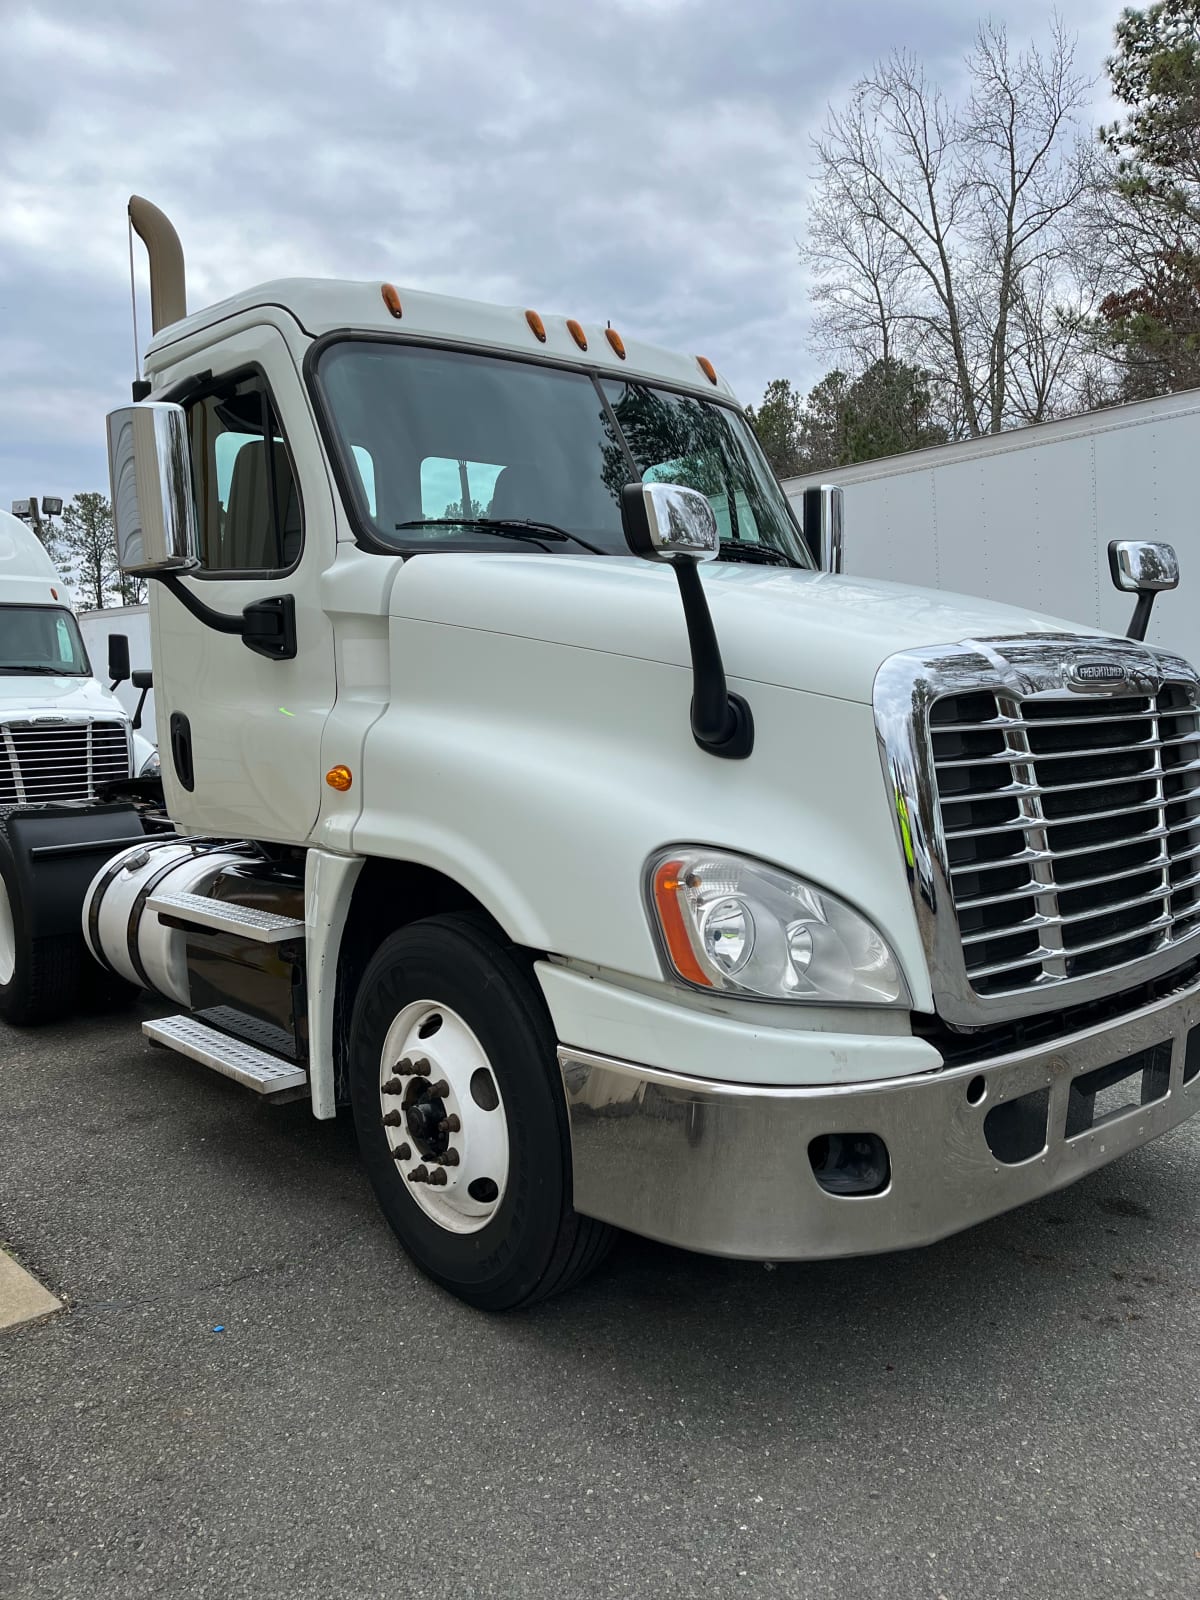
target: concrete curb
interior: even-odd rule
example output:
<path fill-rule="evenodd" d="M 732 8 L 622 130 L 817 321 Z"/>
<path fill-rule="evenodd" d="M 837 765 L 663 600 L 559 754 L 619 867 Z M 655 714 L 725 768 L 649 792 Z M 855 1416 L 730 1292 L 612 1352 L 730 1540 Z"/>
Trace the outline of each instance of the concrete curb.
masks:
<path fill-rule="evenodd" d="M 0 1249 L 0 1332 L 47 1316 L 63 1309 L 62 1302 L 47 1290 L 9 1255 Z"/>

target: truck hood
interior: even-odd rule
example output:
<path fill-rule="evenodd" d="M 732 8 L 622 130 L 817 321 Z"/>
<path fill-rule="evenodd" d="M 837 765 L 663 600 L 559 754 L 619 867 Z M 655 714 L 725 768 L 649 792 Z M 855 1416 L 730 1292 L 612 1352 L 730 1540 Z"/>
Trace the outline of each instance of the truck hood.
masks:
<path fill-rule="evenodd" d="M 40 675 L 23 676 L 0 673 L 0 721 L 15 721 L 52 715 L 87 720 L 98 716 L 125 721 L 130 719 L 115 697 L 94 678 Z"/>
<path fill-rule="evenodd" d="M 701 570 L 728 675 L 745 682 L 762 682 L 867 704 L 882 661 L 902 650 L 1041 632 L 1096 636 L 1096 630 L 988 601 L 880 581 L 790 569 L 712 562 Z M 390 611 L 393 616 L 522 637 L 686 667 L 691 661 L 675 576 L 665 566 L 629 558 L 450 553 L 422 555 L 404 562 L 392 588 Z"/>

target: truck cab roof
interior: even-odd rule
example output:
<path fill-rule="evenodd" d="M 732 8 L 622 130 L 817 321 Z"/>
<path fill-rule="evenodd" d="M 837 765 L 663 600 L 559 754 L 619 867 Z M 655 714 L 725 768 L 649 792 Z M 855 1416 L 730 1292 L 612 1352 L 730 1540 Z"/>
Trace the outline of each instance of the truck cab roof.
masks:
<path fill-rule="evenodd" d="M 10 513 L 0 511 L 0 604 L 66 603 L 66 591 L 45 548 L 32 529 Z"/>
<path fill-rule="evenodd" d="M 710 380 L 697 356 L 680 354 L 617 334 L 615 346 L 608 327 L 597 323 L 570 325 L 567 316 L 431 293 L 372 281 L 294 278 L 264 283 L 162 328 L 147 349 L 147 369 L 160 372 L 173 358 L 173 347 L 246 312 L 269 307 L 285 310 L 313 340 L 340 330 L 387 335 L 586 367 L 615 375 L 634 376 L 734 402 L 733 389 L 717 374 Z M 399 307 L 399 316 L 389 309 L 388 300 Z"/>

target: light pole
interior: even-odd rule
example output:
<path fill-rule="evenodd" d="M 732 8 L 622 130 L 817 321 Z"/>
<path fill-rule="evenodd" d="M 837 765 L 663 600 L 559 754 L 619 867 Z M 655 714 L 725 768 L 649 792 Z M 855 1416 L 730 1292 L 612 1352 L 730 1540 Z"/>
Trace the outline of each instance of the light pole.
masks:
<path fill-rule="evenodd" d="M 13 515 L 32 524 L 39 538 L 45 542 L 46 537 L 53 531 L 50 525 L 53 518 L 62 514 L 63 502 L 61 498 L 42 496 L 39 504 L 37 497 L 13 501 L 11 507 Z"/>

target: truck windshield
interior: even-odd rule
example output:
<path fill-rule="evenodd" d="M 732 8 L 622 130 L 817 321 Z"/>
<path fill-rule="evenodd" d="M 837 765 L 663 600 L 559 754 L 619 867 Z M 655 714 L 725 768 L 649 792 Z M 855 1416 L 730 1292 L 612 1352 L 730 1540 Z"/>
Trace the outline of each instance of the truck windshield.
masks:
<path fill-rule="evenodd" d="M 90 665 L 75 618 L 69 611 L 61 607 L 17 605 L 1 605 L 0 610 L 0 675 L 33 675 L 90 676 Z"/>
<path fill-rule="evenodd" d="M 359 514 L 375 539 L 395 549 L 494 548 L 496 534 L 544 544 L 544 548 L 578 552 L 580 541 L 606 554 L 627 554 L 618 497 L 629 481 L 667 481 L 696 488 L 708 496 L 716 514 L 724 558 L 808 567 L 812 564 L 789 507 L 742 413 L 697 395 L 676 393 L 636 379 L 621 380 L 517 360 L 357 339 L 329 346 L 318 363 L 318 386 L 339 443 Z M 553 542 L 555 528 L 572 537 Z"/>

